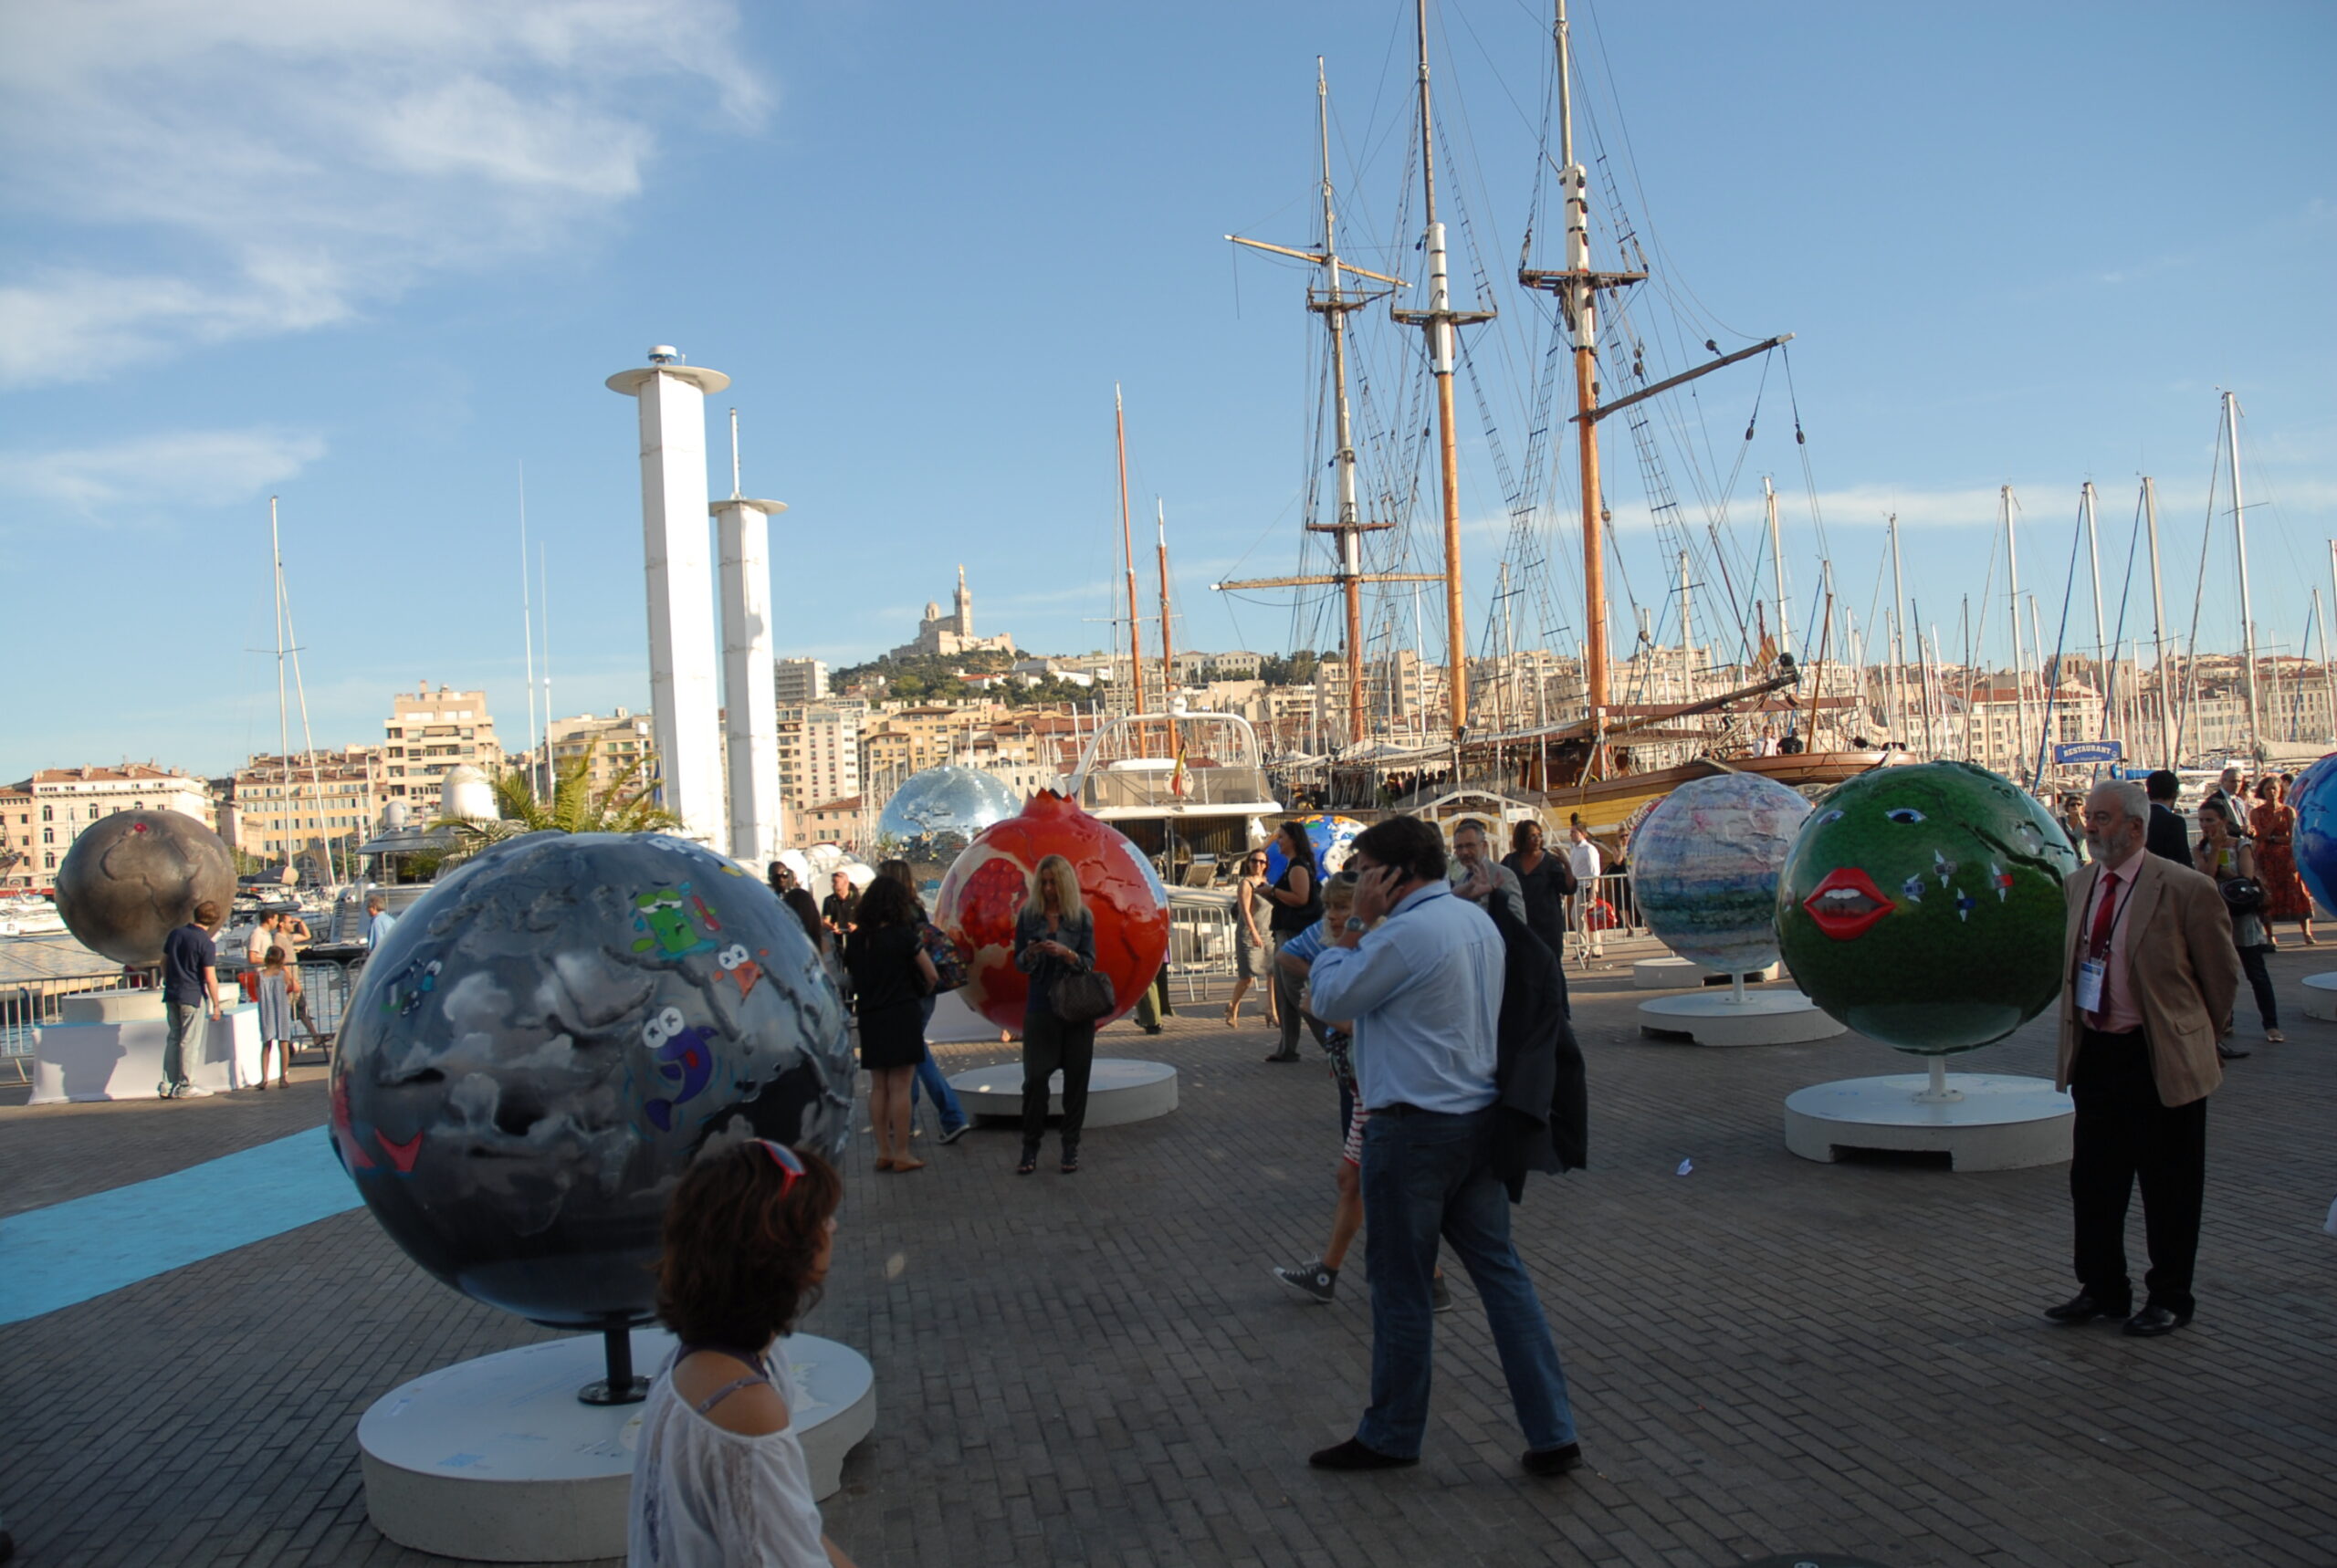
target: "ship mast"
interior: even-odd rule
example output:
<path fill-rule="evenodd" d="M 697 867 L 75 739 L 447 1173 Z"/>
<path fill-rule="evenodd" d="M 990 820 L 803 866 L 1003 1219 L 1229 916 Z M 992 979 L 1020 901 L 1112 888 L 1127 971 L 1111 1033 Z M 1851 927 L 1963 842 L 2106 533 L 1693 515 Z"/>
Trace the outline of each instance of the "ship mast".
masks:
<path fill-rule="evenodd" d="M 1320 251 L 1302 251 L 1231 235 L 1224 236 L 1231 243 L 1314 263 L 1324 270 L 1321 287 L 1309 289 L 1305 308 L 1323 317 L 1328 332 L 1335 420 L 1336 521 L 1306 523 L 1305 531 L 1335 535 L 1337 560 L 1334 573 L 1232 580 L 1211 584 L 1213 591 L 1253 588 L 1336 585 L 1342 590 L 1345 612 L 1345 659 L 1347 681 L 1348 743 L 1361 743 L 1368 736 L 1360 596 L 1361 585 L 1368 581 L 1438 581 L 1441 574 L 1403 573 L 1367 574 L 1362 570 L 1361 534 L 1390 528 L 1388 522 L 1365 522 L 1360 516 L 1357 460 L 1348 396 L 1346 337 L 1347 317 L 1378 296 L 1345 288 L 1347 274 L 1400 287 L 1401 280 L 1342 262 L 1336 246 L 1336 213 L 1327 131 L 1327 88 L 1323 58 L 1317 57 L 1318 141 L 1323 229 Z"/>
<path fill-rule="evenodd" d="M 1162 698 L 1164 710 L 1172 708 L 1176 690 L 1171 627 L 1170 581 L 1165 528 L 1165 504 L 1157 497 L 1157 549 L 1161 635 Z M 1172 720 L 1170 739 L 1173 751 L 1175 738 Z"/>
<path fill-rule="evenodd" d="M 1456 311 L 1451 308 L 1445 229 L 1436 214 L 1431 102 L 1427 27 L 1427 0 L 1416 0 L 1419 107 L 1428 294 L 1427 308 L 1420 311 L 1390 310 L 1393 320 L 1422 329 L 1437 391 L 1448 646 L 1448 696 L 1452 735 L 1457 741 L 1465 732 L 1468 716 L 1468 678 L 1465 650 L 1453 381 L 1457 327 L 1493 319 L 1495 311 Z M 1602 641 L 1598 657 L 1605 658 Z"/>
<path fill-rule="evenodd" d="M 1588 716 L 1597 735 L 1609 697 L 1609 655 L 1604 569 L 1606 512 L 1602 501 L 1597 423 L 1605 417 L 1664 391 L 1789 341 L 1789 333 L 1717 358 L 1602 406 L 1598 402 L 1597 302 L 1600 289 L 1616 289 L 1647 279 L 1644 271 L 1596 272 L 1590 268 L 1587 171 L 1575 155 L 1571 107 L 1570 34 L 1565 0 L 1556 0 L 1554 26 L 1560 130 L 1559 183 L 1566 206 L 1564 267 L 1553 271 L 1522 267 L 1517 276 L 1522 286 L 1556 295 L 1573 343 L 1577 406 L 1586 609 L 1584 674 Z M 1423 43 L 1422 93 L 1425 107 L 1426 67 Z M 1779 626 L 1779 647 L 1784 648 L 1785 627 Z"/>
<path fill-rule="evenodd" d="M 2159 556 L 2155 486 L 2152 476 L 2144 476 L 2142 481 L 2143 502 L 2147 531 L 2153 605 L 2153 635 L 2157 670 L 2159 736 L 2162 766 L 2171 770 L 2179 765 L 2174 729 L 2170 672 L 2164 627 L 2164 609 Z M 2337 557 L 2332 557 L 2332 580 L 2337 582 Z"/>
<path fill-rule="evenodd" d="M 2244 685 L 2248 703 L 2248 734 L 2251 758 L 2261 750 L 2258 706 L 2257 654 L 2248 560 L 2237 423 L 2238 413 L 2236 394 L 2227 391 L 2222 394 L 2230 460 L 2230 481 L 2237 559 L 2245 674 Z"/>
<path fill-rule="evenodd" d="M 1116 438 L 1120 506 L 1122 514 L 1131 661 L 1130 669 L 1130 716 L 1140 716 L 1144 711 L 1144 691 L 1140 623 L 1137 604 L 1137 578 L 1133 550 L 1127 469 L 1124 410 L 1120 387 L 1115 384 Z"/>

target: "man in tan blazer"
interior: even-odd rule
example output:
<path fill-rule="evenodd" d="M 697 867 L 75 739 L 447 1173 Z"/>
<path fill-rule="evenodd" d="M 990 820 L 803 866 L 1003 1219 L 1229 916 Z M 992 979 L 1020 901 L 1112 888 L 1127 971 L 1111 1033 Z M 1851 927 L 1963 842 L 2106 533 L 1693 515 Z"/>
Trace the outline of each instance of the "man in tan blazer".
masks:
<path fill-rule="evenodd" d="M 2085 834 L 2091 862 L 2069 880 L 2058 1083 L 2076 1102 L 2070 1184 L 2075 1218 L 2075 1268 L 2081 1292 L 2045 1314 L 2057 1322 L 2077 1324 L 2100 1317 L 2123 1318 L 2127 1335 L 2154 1337 L 2188 1323 L 2195 1309 L 2192 1283 L 2204 1186 L 2206 1099 L 2222 1082 L 2215 1044 L 2224 1030 L 2242 974 L 2228 915 L 2213 880 L 2146 851 L 2150 802 L 2141 783 L 2116 780 L 2095 786 L 2085 803 Z M 2139 1178 L 2150 1260 L 2143 1309 L 2134 1312 L 2123 1245 L 2125 1211 Z"/>

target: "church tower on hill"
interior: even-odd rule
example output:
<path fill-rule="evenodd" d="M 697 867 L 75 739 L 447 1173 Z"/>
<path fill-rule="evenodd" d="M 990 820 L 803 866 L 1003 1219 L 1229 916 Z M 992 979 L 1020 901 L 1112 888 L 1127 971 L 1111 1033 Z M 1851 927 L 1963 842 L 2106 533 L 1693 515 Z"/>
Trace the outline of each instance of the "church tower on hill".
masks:
<path fill-rule="evenodd" d="M 975 635 L 972 597 L 966 580 L 965 567 L 959 565 L 952 612 L 945 616 L 938 601 L 927 601 L 915 643 L 891 651 L 894 658 L 928 655 L 949 657 L 975 652 L 1015 652 L 1015 643 L 1009 633 L 983 639 Z"/>

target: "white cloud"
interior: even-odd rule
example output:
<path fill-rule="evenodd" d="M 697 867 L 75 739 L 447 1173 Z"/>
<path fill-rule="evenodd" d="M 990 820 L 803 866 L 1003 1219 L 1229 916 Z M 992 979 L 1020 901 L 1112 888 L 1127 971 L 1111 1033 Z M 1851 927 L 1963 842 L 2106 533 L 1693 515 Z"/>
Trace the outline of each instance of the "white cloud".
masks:
<path fill-rule="evenodd" d="M 475 267 L 547 248 L 639 193 L 663 122 L 702 120 L 708 107 L 742 127 L 764 112 L 768 91 L 738 57 L 733 0 L 79 0 L 79 4 L 0 9 L 0 205 L 33 240 L 0 287 L 0 385 L 90 378 L 144 357 L 238 337 L 309 329 L 343 319 L 440 270 Z"/>
<path fill-rule="evenodd" d="M 325 441 L 312 434 L 262 428 L 160 434 L 103 446 L 37 453 L 0 452 L 0 488 L 91 519 L 143 507 L 210 507 L 246 501 L 293 477 L 325 453 Z"/>

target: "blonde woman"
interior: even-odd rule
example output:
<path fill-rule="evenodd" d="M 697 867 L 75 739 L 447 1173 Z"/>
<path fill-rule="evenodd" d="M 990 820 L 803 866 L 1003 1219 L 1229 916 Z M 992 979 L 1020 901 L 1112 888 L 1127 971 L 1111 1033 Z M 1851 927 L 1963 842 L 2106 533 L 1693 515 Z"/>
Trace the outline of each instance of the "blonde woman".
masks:
<path fill-rule="evenodd" d="M 1079 1169 L 1079 1147 L 1094 1060 L 1095 1023 L 1063 1020 L 1053 1010 L 1051 993 L 1061 979 L 1094 968 L 1095 957 L 1094 920 L 1084 904 L 1074 867 L 1063 855 L 1043 856 L 1035 870 L 1033 892 L 1017 916 L 1014 954 L 1016 965 L 1030 977 L 1023 1023 L 1022 1138 L 1017 1175 L 1035 1172 L 1047 1114 L 1050 1077 L 1062 1071 L 1061 1172 L 1069 1176 Z"/>

